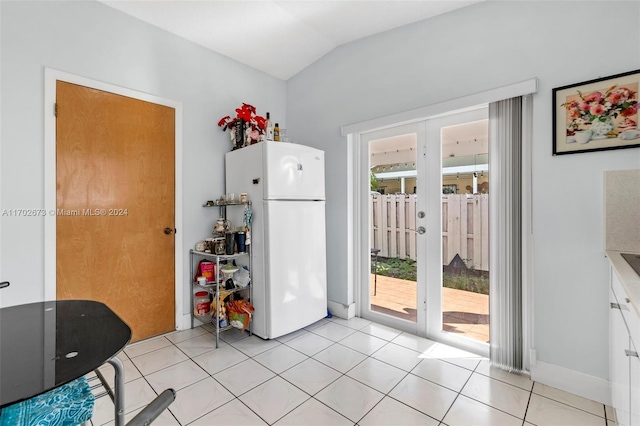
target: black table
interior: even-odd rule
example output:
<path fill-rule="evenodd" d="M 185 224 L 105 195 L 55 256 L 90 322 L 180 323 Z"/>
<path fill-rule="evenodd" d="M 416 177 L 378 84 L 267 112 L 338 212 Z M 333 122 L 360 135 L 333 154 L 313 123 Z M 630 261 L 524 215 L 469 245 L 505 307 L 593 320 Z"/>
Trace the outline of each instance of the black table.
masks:
<path fill-rule="evenodd" d="M 124 423 L 124 368 L 116 356 L 131 340 L 131 329 L 112 311 L 104 303 L 84 300 L 63 300 L 20 305 L 0 309 L 0 408 L 38 395 L 65 384 L 95 370 L 106 362 L 112 363 L 115 371 L 115 394 L 116 426 Z"/>

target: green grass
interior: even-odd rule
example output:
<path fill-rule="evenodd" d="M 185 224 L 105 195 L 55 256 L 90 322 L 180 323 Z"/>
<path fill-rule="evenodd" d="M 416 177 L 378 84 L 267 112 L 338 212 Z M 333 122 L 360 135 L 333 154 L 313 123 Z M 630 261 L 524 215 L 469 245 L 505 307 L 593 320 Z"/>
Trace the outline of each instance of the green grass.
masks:
<path fill-rule="evenodd" d="M 447 273 L 443 273 L 443 283 L 444 287 L 451 288 L 483 294 L 489 294 L 489 280 L 486 273 L 470 270 L 465 274 L 459 275 Z M 416 261 L 409 259 L 387 258 L 378 257 L 377 272 L 379 275 L 412 281 L 416 281 L 417 268 Z"/>
<path fill-rule="evenodd" d="M 384 258 L 379 257 L 377 264 L 377 272 L 379 275 L 413 281 L 416 281 L 416 262 L 410 259 Z"/>
<path fill-rule="evenodd" d="M 489 282 L 488 278 L 480 276 L 481 277 L 470 275 L 471 276 L 449 274 L 445 273 L 443 276 L 443 287 L 452 288 L 467 291 L 488 295 L 489 293 Z"/>

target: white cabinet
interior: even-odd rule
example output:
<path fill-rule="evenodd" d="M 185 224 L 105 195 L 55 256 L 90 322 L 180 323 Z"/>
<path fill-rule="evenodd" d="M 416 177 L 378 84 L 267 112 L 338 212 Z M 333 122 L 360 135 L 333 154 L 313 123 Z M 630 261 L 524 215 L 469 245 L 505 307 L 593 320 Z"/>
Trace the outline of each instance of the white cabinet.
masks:
<path fill-rule="evenodd" d="M 610 380 L 612 404 L 615 410 L 618 425 L 625 426 L 640 426 L 640 362 L 636 348 L 635 340 L 640 340 L 636 335 L 640 321 L 637 314 L 632 306 L 616 273 L 611 269 L 611 285 L 609 294 L 610 312 L 610 336 L 609 340 L 610 364 Z"/>
<path fill-rule="evenodd" d="M 619 308 L 619 304 L 612 288 L 610 288 L 610 344 L 609 348 L 610 358 L 610 380 L 612 404 L 616 411 L 616 415 L 617 421 L 620 426 L 629 426 L 630 422 L 629 369 L 629 360 L 625 352 L 628 348 L 630 337 Z"/>
<path fill-rule="evenodd" d="M 632 426 L 640 426 L 640 358 L 637 356 L 629 356 L 630 369 L 630 422 Z M 630 343 L 630 348 L 633 353 L 638 353 L 637 348 L 632 340 Z"/>

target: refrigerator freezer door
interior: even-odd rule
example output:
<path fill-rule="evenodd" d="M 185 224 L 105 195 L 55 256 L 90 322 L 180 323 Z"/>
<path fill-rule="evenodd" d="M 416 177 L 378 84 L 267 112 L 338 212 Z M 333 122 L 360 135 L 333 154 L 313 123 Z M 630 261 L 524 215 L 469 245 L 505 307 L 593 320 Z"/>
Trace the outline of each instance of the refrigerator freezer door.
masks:
<path fill-rule="evenodd" d="M 267 237 L 265 243 L 265 254 L 268 259 L 265 263 L 266 285 L 266 320 L 267 338 L 275 338 L 305 327 L 325 317 L 327 312 L 325 218 L 325 201 L 265 201 L 265 216 Z"/>
<path fill-rule="evenodd" d="M 263 198 L 264 189 L 263 162 L 263 146 L 265 142 L 262 142 L 240 149 L 229 152 L 225 154 L 225 174 L 226 180 L 225 189 L 226 193 L 233 193 L 237 195 L 243 193 L 247 193 L 249 199 L 255 204 L 260 202 Z"/>
<path fill-rule="evenodd" d="M 268 142 L 263 145 L 264 152 L 263 156 L 265 175 L 264 199 L 279 200 L 325 200 L 324 162 L 324 151 L 302 145 L 276 142 Z"/>

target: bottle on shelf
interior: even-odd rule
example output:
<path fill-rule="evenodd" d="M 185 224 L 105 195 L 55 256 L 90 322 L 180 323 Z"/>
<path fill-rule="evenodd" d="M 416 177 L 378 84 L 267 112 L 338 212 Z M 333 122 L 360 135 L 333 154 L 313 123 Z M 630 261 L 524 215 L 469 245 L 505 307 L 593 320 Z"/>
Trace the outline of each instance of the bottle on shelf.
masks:
<path fill-rule="evenodd" d="M 274 140 L 274 129 L 272 125 L 272 123 L 270 119 L 270 113 L 268 112 L 266 113 L 265 134 L 265 139 L 269 141 L 270 141 Z"/>
<path fill-rule="evenodd" d="M 280 141 L 280 130 L 279 125 L 280 124 L 276 123 L 273 129 L 273 140 L 276 141 Z"/>

